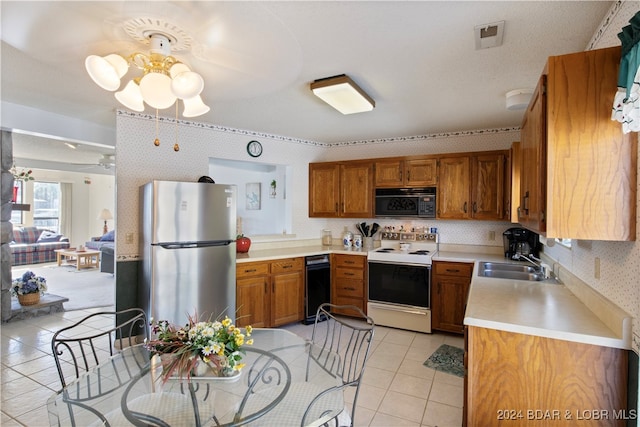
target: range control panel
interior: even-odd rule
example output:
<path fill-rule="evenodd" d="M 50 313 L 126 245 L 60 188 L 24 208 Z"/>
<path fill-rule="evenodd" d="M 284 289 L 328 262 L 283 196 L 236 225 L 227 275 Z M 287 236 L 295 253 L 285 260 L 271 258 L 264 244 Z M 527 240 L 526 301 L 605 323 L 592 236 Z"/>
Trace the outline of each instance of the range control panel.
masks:
<path fill-rule="evenodd" d="M 411 241 L 438 242 L 438 237 L 437 233 L 423 233 L 401 232 L 385 231 L 381 233 L 381 239 L 384 240 Z"/>

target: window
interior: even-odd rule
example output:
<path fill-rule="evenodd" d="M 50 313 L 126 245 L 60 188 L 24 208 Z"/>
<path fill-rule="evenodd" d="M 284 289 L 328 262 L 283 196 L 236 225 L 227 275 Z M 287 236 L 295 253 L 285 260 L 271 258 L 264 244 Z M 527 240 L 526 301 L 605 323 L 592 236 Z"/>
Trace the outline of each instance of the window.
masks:
<path fill-rule="evenodd" d="M 34 208 L 33 225 L 41 229 L 45 229 L 60 233 L 61 188 L 59 183 L 53 182 L 44 182 L 34 181 Z"/>

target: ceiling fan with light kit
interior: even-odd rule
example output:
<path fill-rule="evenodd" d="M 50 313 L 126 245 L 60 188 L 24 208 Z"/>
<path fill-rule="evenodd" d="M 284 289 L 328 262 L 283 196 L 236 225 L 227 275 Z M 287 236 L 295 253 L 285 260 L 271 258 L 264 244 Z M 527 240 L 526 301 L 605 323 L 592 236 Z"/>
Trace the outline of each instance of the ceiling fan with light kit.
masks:
<path fill-rule="evenodd" d="M 103 154 L 96 163 L 71 163 L 71 165 L 82 167 L 86 169 L 97 167 L 101 167 L 106 170 L 110 170 L 115 167 L 115 155 L 111 154 Z"/>

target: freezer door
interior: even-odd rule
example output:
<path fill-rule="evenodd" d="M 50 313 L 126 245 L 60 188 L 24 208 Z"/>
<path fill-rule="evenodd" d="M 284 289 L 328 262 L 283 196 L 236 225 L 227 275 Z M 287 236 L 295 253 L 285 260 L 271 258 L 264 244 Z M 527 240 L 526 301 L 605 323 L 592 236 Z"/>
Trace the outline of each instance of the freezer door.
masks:
<path fill-rule="evenodd" d="M 235 274 L 235 244 L 231 245 L 191 248 L 167 249 L 157 245 L 151 248 L 152 255 L 150 309 L 150 316 L 157 320 L 167 320 L 177 325 L 187 324 L 187 316 L 197 312 L 200 320 L 208 320 L 211 315 L 214 319 L 225 313 L 235 322 L 235 303 L 236 299 Z"/>
<path fill-rule="evenodd" d="M 150 234 L 148 239 L 150 243 L 211 241 L 224 240 L 235 240 L 236 234 L 236 186 L 216 184 L 166 181 L 153 181 L 145 186 L 143 196 L 145 201 L 144 226 Z"/>

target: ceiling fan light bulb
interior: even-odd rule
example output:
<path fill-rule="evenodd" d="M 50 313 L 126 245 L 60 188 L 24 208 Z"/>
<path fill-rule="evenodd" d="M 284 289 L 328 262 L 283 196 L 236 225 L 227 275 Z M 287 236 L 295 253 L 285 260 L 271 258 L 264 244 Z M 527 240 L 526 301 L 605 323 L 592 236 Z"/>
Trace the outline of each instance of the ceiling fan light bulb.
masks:
<path fill-rule="evenodd" d="M 115 96 L 118 101 L 126 107 L 134 111 L 140 112 L 144 112 L 144 100 L 141 93 L 140 87 L 132 79 L 125 87 L 123 90 L 115 93 Z"/>
<path fill-rule="evenodd" d="M 202 99 L 198 94 L 197 96 L 183 100 L 184 106 L 183 117 L 196 117 L 205 114 L 210 111 L 210 107 L 205 104 Z"/>
<path fill-rule="evenodd" d="M 139 87 L 144 101 L 153 108 L 161 109 L 165 109 L 174 104 L 177 98 L 171 91 L 171 78 L 168 76 L 161 73 L 152 73 L 147 74 L 141 79 Z"/>
<path fill-rule="evenodd" d="M 199 74 L 191 71 L 188 71 L 177 74 L 172 80 L 171 87 L 173 94 L 182 99 L 189 99 L 199 95 L 202 91 L 204 87 L 204 80 Z"/>
<path fill-rule="evenodd" d="M 95 83 L 104 89 L 110 91 L 116 90 L 120 85 L 120 79 L 126 72 L 128 68 L 126 60 L 117 54 L 112 54 L 105 57 L 101 57 L 96 55 L 91 55 L 86 58 L 85 63 L 85 67 L 89 75 Z"/>

